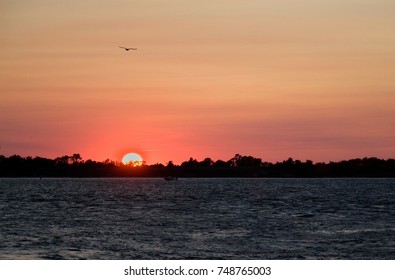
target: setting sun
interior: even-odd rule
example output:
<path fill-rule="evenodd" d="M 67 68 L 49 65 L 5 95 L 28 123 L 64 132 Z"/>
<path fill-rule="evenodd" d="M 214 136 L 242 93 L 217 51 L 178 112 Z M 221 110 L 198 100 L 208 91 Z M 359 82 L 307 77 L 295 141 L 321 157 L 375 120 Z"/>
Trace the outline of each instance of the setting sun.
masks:
<path fill-rule="evenodd" d="M 130 165 L 134 167 L 136 166 L 140 166 L 143 164 L 143 160 L 141 156 L 139 154 L 135 153 L 129 153 L 125 155 L 124 155 L 122 159 L 122 163 L 125 165 Z"/>

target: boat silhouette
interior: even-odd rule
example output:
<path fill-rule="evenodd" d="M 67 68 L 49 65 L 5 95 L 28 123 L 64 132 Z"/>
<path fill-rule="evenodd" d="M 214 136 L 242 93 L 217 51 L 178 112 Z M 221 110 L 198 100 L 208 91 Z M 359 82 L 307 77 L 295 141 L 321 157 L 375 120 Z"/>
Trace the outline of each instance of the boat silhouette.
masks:
<path fill-rule="evenodd" d="M 179 180 L 178 179 L 178 177 L 172 176 L 166 176 L 165 175 L 164 180 L 169 181 Z"/>

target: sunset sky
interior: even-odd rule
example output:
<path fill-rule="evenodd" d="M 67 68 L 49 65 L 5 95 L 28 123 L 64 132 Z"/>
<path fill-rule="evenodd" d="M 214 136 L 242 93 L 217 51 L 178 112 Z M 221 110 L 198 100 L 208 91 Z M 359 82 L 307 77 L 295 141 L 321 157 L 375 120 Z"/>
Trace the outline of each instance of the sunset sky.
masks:
<path fill-rule="evenodd" d="M 51 158 L 78 153 L 85 159 L 121 161 L 122 156 L 129 152 L 139 153 L 148 164 L 173 162 L 179 163 L 192 157 L 201 160 L 207 158 L 228 160 L 236 154 L 251 155 L 273 163 L 292 157 L 299 160 L 332 161 L 362 157 L 395 158 L 395 0 L 248 0 L 204 0 L 196 1 L 174 0 L 73 0 L 65 1 L 43 0 L 0 0 L 0 155 L 40 156 Z M 137 51 L 124 51 L 119 46 L 136 47 Z"/>

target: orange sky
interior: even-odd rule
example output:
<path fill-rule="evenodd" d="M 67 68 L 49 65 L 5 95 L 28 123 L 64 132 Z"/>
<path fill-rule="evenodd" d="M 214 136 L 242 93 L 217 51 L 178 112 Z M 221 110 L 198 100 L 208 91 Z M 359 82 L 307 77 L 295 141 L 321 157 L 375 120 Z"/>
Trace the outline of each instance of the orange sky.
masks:
<path fill-rule="evenodd" d="M 11 155 L 55 157 L 79 152 L 84 159 L 120 161 L 125 152 L 139 152 L 148 164 L 173 162 L 179 163 L 192 157 L 201 160 L 207 158 L 228 160 L 236 153 L 259 157 L 266 161 L 279 161 L 291 157 L 302 160 L 325 161 L 365 157 L 395 158 L 395 1 L 389 0 L 273 1 L 208 0 L 194 1 L 124 0 L 66 1 L 36 0 L 0 1 L 0 154 Z M 117 46 L 138 47 L 137 51 L 124 51 Z"/>

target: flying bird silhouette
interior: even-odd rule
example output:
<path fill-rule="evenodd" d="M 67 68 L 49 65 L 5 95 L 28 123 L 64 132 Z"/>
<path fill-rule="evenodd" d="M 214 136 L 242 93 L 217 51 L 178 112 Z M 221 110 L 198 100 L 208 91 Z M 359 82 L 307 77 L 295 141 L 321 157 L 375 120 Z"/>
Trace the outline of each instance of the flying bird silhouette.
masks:
<path fill-rule="evenodd" d="M 121 48 L 125 50 L 126 51 L 133 50 L 137 50 L 137 48 L 130 48 L 119 46 Z"/>

